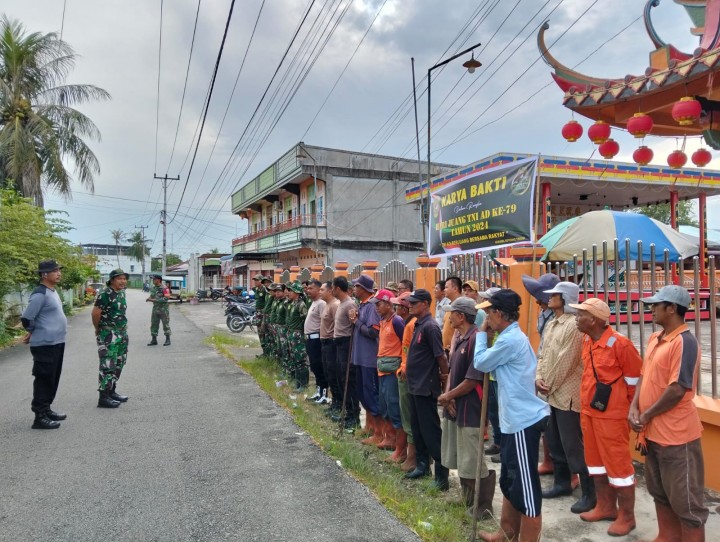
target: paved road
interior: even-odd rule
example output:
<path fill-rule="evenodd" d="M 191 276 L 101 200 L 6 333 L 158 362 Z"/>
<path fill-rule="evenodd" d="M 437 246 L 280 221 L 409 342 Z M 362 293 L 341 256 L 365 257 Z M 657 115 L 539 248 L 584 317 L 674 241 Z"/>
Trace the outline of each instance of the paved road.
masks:
<path fill-rule="evenodd" d="M 417 537 L 388 513 L 363 486 L 349 477 L 303 435 L 286 414 L 261 391 L 249 376 L 202 344 L 203 333 L 174 306 L 171 313 L 173 346 L 146 348 L 150 308 L 141 292 L 129 291 L 130 345 L 129 361 L 118 388 L 132 397 L 128 403 L 114 410 L 96 409 L 97 358 L 87 309 L 71 319 L 62 381 L 55 406 L 69 415 L 58 431 L 32 431 L 30 355 L 26 345 L 0 351 L 0 541 L 220 541 L 417 541 Z"/>

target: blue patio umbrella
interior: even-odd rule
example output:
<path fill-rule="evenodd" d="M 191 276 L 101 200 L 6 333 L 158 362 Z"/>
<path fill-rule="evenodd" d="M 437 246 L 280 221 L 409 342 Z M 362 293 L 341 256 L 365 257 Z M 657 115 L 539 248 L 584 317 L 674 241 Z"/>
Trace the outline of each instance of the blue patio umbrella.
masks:
<path fill-rule="evenodd" d="M 608 260 L 614 259 L 614 238 L 619 240 L 619 259 L 626 259 L 625 239 L 630 239 L 630 259 L 634 260 L 638 258 L 637 242 L 642 240 L 642 251 L 643 259 L 648 260 L 650 256 L 650 246 L 654 243 L 656 259 L 662 259 L 665 248 L 669 251 L 670 261 L 675 262 L 698 254 L 700 244 L 659 221 L 638 213 L 607 210 L 600 210 L 586 213 L 580 216 L 566 220 L 550 230 L 539 241 L 548 250 L 542 260 L 555 261 L 571 261 L 574 255 L 581 256 L 584 248 L 591 254 L 593 244 L 598 246 L 598 257 L 602 258 L 602 241 L 608 241 Z"/>

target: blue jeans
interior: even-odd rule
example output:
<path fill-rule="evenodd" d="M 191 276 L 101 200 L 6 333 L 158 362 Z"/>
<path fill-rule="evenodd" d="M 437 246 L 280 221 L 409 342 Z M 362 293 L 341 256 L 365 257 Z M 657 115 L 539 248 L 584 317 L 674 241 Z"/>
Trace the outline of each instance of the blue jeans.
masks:
<path fill-rule="evenodd" d="M 396 373 L 379 376 L 379 413 L 382 418 L 389 420 L 392 424 L 393 428 L 398 429 L 402 428 L 402 422 L 400 409 L 398 383 Z"/>

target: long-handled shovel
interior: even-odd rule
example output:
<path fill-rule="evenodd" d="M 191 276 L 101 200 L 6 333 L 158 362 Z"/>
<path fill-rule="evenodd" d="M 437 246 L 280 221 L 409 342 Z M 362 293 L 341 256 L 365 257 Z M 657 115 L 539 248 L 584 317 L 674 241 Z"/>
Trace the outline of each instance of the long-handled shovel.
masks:
<path fill-rule="evenodd" d="M 478 508 L 479 502 L 482 467 L 484 463 L 484 457 L 485 453 L 484 446 L 484 438 L 485 426 L 487 419 L 487 406 L 489 394 L 489 373 L 485 373 L 483 380 L 483 394 L 481 406 L 480 427 L 480 444 L 477 458 L 475 482 L 473 507 L 472 532 L 470 541 L 475 542 L 477 539 L 477 525 L 479 518 L 479 510 Z"/>

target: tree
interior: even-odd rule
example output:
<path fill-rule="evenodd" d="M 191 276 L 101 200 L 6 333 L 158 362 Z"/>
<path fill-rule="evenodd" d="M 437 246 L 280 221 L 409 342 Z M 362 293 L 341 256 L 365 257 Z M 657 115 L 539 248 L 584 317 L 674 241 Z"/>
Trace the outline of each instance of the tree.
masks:
<path fill-rule="evenodd" d="M 141 232 L 136 232 L 126 239 L 132 244 L 128 252 L 128 254 L 132 259 L 141 263 L 143 279 L 145 278 L 145 257 L 150 254 L 150 249 L 146 246 L 149 240 L 144 238 Z"/>
<path fill-rule="evenodd" d="M 5 313 L 4 301 L 9 293 L 21 291 L 27 286 L 37 283 L 38 279 L 37 268 L 39 261 L 47 259 L 54 259 L 64 266 L 63 273 L 62 288 L 70 288 L 83 284 L 88 277 L 96 275 L 93 263 L 81 254 L 80 248 L 73 246 L 61 236 L 70 229 L 68 222 L 59 216 L 59 212 L 47 210 L 34 206 L 30 199 L 20 197 L 15 190 L 0 189 L 0 270 L 0 315 Z M 7 337 L 4 321 L 0 318 L 0 345 Z M 10 307 L 11 314 L 18 311 Z"/>
<path fill-rule="evenodd" d="M 54 33 L 27 33 L 22 24 L 3 16 L 0 20 L 0 179 L 8 179 L 18 193 L 33 200 L 36 205 L 43 206 L 43 189 L 55 190 L 66 198 L 71 196 L 71 177 L 65 166 L 67 160 L 74 164 L 74 172 L 84 188 L 94 191 L 94 175 L 100 172 L 98 160 L 83 139 L 100 140 L 100 132 L 88 117 L 73 107 L 92 100 L 105 100 L 111 97 L 104 89 L 90 85 L 67 85 L 63 83 L 74 66 L 76 58 L 73 48 Z"/>
<path fill-rule="evenodd" d="M 665 224 L 671 224 L 670 207 L 669 203 L 662 203 L 648 207 L 640 207 L 633 209 L 633 211 L 648 216 Z M 680 201 L 677 206 L 678 214 L 678 225 L 685 225 L 698 226 L 699 224 L 695 216 L 692 203 L 688 201 Z"/>
<path fill-rule="evenodd" d="M 115 242 L 116 248 L 116 252 L 118 268 L 120 268 L 120 262 L 119 258 L 121 249 L 119 244 L 124 238 L 125 234 L 122 230 L 118 229 L 116 230 L 111 230 L 111 235 Z"/>
<path fill-rule="evenodd" d="M 182 263 L 183 260 L 177 254 L 171 253 L 166 253 L 166 266 L 168 267 Z M 152 258 L 151 265 L 151 271 L 162 271 L 162 257 Z"/>

